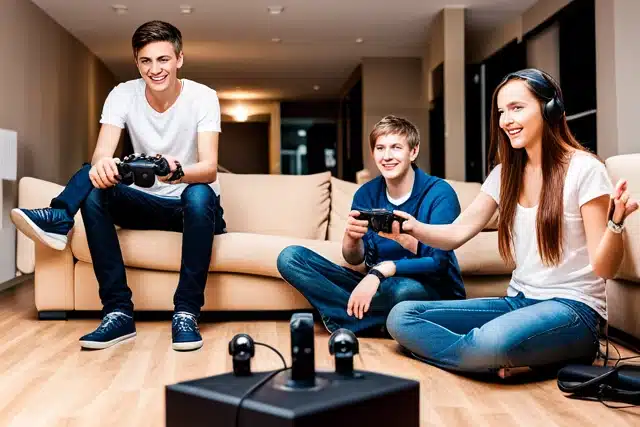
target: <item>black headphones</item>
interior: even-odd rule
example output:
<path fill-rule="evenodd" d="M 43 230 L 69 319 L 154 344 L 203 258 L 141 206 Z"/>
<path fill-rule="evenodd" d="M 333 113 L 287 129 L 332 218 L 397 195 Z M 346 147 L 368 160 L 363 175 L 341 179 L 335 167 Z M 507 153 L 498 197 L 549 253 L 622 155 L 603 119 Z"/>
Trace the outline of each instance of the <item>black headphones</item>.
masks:
<path fill-rule="evenodd" d="M 546 101 L 543 106 L 542 113 L 546 121 L 551 124 L 555 124 L 559 122 L 565 113 L 565 109 L 561 94 L 556 91 L 555 80 L 548 74 L 540 70 L 533 68 L 529 68 L 510 73 L 503 78 L 502 84 L 514 78 L 519 78 L 527 81 L 530 85 L 535 94 Z"/>

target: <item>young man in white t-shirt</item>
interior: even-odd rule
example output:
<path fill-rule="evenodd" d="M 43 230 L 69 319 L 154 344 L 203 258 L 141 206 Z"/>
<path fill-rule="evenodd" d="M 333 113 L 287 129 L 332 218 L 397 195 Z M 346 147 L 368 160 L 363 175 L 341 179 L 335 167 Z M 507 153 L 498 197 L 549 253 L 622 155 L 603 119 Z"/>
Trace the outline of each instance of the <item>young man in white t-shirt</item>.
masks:
<path fill-rule="evenodd" d="M 180 31 L 172 25 L 161 21 L 152 21 L 139 26 L 132 38 L 134 58 L 141 78 L 119 84 L 109 94 L 102 111 L 101 128 L 91 164 L 85 166 L 74 175 L 60 195 L 53 199 L 49 208 L 31 210 L 19 209 L 12 210 L 12 218 L 18 229 L 31 238 L 61 251 L 67 246 L 67 235 L 73 226 L 73 216 L 81 210 L 105 316 L 95 331 L 80 338 L 82 347 L 96 349 L 106 348 L 136 335 L 133 313 L 132 292 L 128 286 L 120 246 L 114 225 L 132 229 L 152 229 L 182 232 L 182 258 L 179 281 L 174 298 L 175 309 L 172 325 L 173 348 L 177 350 L 195 350 L 203 345 L 197 322 L 204 299 L 204 292 L 211 255 L 214 235 L 224 233 L 225 227 L 217 177 L 218 139 L 220 131 L 220 108 L 216 92 L 207 86 L 185 79 L 179 79 L 177 73 L 183 64 L 182 39 Z M 135 154 L 161 155 L 168 160 L 171 172 L 164 176 L 159 176 L 153 186 L 146 188 L 121 183 L 114 155 L 122 130 L 127 127 Z M 146 249 L 152 252 L 175 250 L 151 245 Z"/>

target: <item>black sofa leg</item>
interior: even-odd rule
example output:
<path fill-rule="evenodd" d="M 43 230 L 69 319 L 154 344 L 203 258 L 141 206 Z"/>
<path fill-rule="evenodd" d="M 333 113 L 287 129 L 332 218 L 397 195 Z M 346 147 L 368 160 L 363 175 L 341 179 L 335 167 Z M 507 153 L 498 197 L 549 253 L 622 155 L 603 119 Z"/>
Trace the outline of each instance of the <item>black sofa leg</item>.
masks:
<path fill-rule="evenodd" d="M 67 320 L 67 312 L 65 311 L 39 311 L 38 314 L 38 318 L 41 320 Z"/>

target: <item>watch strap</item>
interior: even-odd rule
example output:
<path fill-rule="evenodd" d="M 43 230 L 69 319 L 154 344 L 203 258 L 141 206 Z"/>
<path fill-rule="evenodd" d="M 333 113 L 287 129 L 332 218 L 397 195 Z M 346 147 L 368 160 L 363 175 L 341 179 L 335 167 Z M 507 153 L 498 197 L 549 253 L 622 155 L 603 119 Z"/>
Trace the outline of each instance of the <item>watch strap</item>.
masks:
<path fill-rule="evenodd" d="M 624 224 L 618 224 L 613 221 L 614 220 L 609 220 L 607 226 L 611 231 L 617 234 L 621 234 L 624 229 Z"/>
<path fill-rule="evenodd" d="M 374 275 L 375 276 L 379 278 L 380 282 L 381 282 L 386 279 L 386 276 L 385 276 L 378 270 L 374 268 L 373 268 L 369 270 L 368 274 Z"/>

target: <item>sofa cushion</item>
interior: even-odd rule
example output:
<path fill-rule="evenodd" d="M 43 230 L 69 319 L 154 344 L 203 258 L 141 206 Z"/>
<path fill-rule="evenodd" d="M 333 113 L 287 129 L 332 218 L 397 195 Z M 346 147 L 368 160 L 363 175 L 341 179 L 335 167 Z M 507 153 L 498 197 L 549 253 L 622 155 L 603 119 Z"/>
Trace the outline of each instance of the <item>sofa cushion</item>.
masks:
<path fill-rule="evenodd" d="M 250 233 L 227 233 L 222 235 L 215 236 L 210 271 L 253 274 L 275 277 L 280 277 L 276 264 L 277 258 L 282 249 L 290 245 L 299 245 L 307 247 L 319 253 L 339 265 L 348 266 L 341 253 L 341 242 L 305 239 Z M 180 271 L 182 233 L 151 230 L 137 230 L 117 229 L 125 266 L 130 267 L 170 271 Z M 508 267 L 500 258 L 497 247 L 497 232 L 482 232 L 455 251 L 462 273 L 478 275 L 510 274 L 513 269 Z M 75 257 L 83 262 L 92 263 L 82 222 L 76 224 L 71 242 L 71 247 Z M 363 272 L 362 266 L 350 267 Z M 153 242 L 151 248 L 148 242 Z"/>
<path fill-rule="evenodd" d="M 640 212 L 637 211 L 625 220 L 625 230 L 623 234 L 625 253 L 616 277 L 636 282 L 640 281 Z M 606 160 L 605 164 L 614 186 L 622 177 L 628 181 L 628 189 L 633 200 L 640 201 L 640 170 L 637 165 L 640 165 L 640 154 L 630 154 L 610 157 Z"/>
<path fill-rule="evenodd" d="M 608 280 L 606 286 L 606 295 L 608 310 L 608 325 L 640 339 L 640 312 L 638 308 L 640 305 L 640 292 L 638 292 L 638 284 L 627 280 L 617 280 Z"/>
<path fill-rule="evenodd" d="M 228 232 L 241 232 L 294 237 L 306 239 L 318 239 L 325 240 L 329 218 L 330 200 L 330 172 L 303 176 L 281 175 L 261 175 L 220 173 L 219 178 L 221 189 L 221 204 L 224 210 L 224 216 Z"/>
<path fill-rule="evenodd" d="M 327 239 L 333 241 L 342 241 L 346 226 L 347 219 L 351 208 L 353 197 L 359 186 L 361 185 L 331 177 L 331 209 L 329 221 L 329 225 Z"/>
<path fill-rule="evenodd" d="M 461 209 L 463 211 L 468 208 L 481 190 L 481 184 L 476 182 L 466 182 L 451 180 L 446 180 L 451 186 L 456 193 L 458 197 Z M 485 227 L 485 230 L 497 230 L 497 209 L 496 211 Z"/>
<path fill-rule="evenodd" d="M 462 273 L 466 275 L 500 275 L 502 274 L 509 275 L 513 272 L 514 266 L 507 265 L 500 256 L 498 246 L 498 231 L 483 231 L 454 251 L 456 255 Z"/>
<path fill-rule="evenodd" d="M 276 264 L 279 253 L 288 245 L 301 245 L 314 250 L 337 264 L 348 266 L 341 253 L 341 243 L 311 239 L 305 239 L 250 233 L 241 233 L 235 232 L 215 236 L 211 262 L 209 271 L 252 274 L 280 278 Z M 182 233 L 152 230 L 137 230 L 117 229 L 125 266 L 130 267 L 178 272 L 180 270 L 182 241 Z M 72 250 L 76 258 L 87 263 L 92 263 L 91 256 L 83 228 L 76 227 L 72 240 Z"/>
<path fill-rule="evenodd" d="M 295 288 L 279 278 L 233 273 L 217 273 L 208 275 L 205 291 L 205 304 L 201 309 L 208 311 L 232 311 L 295 310 L 310 309 L 310 304 Z M 128 285 L 132 291 L 132 298 L 136 311 L 147 310 L 174 310 L 173 298 L 179 278 L 179 272 L 154 271 L 132 268 L 126 268 Z M 76 310 L 101 310 L 102 306 L 98 291 L 99 287 L 91 264 L 77 262 L 75 269 L 75 284 L 73 298 Z"/>

